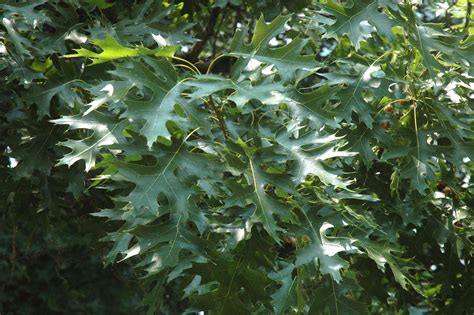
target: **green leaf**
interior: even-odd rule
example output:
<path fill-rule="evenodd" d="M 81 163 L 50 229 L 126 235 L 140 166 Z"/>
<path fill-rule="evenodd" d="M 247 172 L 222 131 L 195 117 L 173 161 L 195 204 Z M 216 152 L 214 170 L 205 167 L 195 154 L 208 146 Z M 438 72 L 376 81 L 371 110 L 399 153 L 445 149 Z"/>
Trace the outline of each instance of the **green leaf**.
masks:
<path fill-rule="evenodd" d="M 24 59 L 25 58 L 31 57 L 31 50 L 33 50 L 33 46 L 30 41 L 21 36 L 14 28 L 11 20 L 5 17 L 3 18 L 2 19 L 2 23 L 6 30 L 10 39 L 13 43 L 15 47 L 16 51 L 20 56 L 20 58 Z"/>
<path fill-rule="evenodd" d="M 50 112 L 51 103 L 54 97 L 57 97 L 60 101 L 70 107 L 74 107 L 75 104 L 81 104 L 81 99 L 75 90 L 78 80 L 73 79 L 71 80 L 66 80 L 58 78 L 57 80 L 51 78 L 46 86 L 38 84 L 39 85 L 32 85 L 31 92 L 25 99 L 27 103 L 37 103 L 37 111 L 40 118 L 51 115 Z"/>
<path fill-rule="evenodd" d="M 115 4 L 113 3 L 107 2 L 107 0 L 81 0 L 81 2 L 83 2 L 87 4 L 94 5 L 101 9 L 106 9 L 111 7 Z"/>
<path fill-rule="evenodd" d="M 102 147 L 108 146 L 118 142 L 121 137 L 121 133 L 124 127 L 124 122 L 119 122 L 114 118 L 98 112 L 94 112 L 86 116 L 80 114 L 73 116 L 64 116 L 58 119 L 52 120 L 53 123 L 61 125 L 69 125 L 69 130 L 86 129 L 92 130 L 92 134 L 80 140 L 68 140 L 60 143 L 60 145 L 68 147 L 71 151 L 60 159 L 58 164 L 64 164 L 70 166 L 79 160 L 84 160 L 86 172 L 95 166 L 97 157 Z"/>
<path fill-rule="evenodd" d="M 391 30 L 391 27 L 394 26 L 394 22 L 378 10 L 384 7 L 383 1 L 373 0 L 351 1 L 351 6 L 344 6 L 330 0 L 325 3 L 317 4 L 324 10 L 321 12 L 332 14 L 335 18 L 335 22 L 327 26 L 326 25 L 327 32 L 323 37 L 330 38 L 335 38 L 347 35 L 357 50 L 360 46 L 360 42 L 372 31 L 364 31 L 362 23 L 366 21 L 378 31 L 378 33 L 386 37 L 390 40 L 394 40 L 394 35 Z"/>
<path fill-rule="evenodd" d="M 265 189 L 268 184 L 288 191 L 289 184 L 284 177 L 270 174 L 264 171 L 259 167 L 260 161 L 254 157 L 255 152 L 241 140 L 236 143 L 240 145 L 245 153 L 248 163 L 230 164 L 233 159 L 227 158 L 228 163 L 234 170 L 237 169 L 245 175 L 247 180 L 247 184 L 232 185 L 231 188 L 232 193 L 231 197 L 227 198 L 225 202 L 226 207 L 230 207 L 235 205 L 244 206 L 253 203 L 255 207 L 251 215 L 251 223 L 262 223 L 265 229 L 276 242 L 281 241 L 278 235 L 278 231 L 282 229 L 277 225 L 274 214 L 281 216 L 283 218 L 289 218 L 290 214 L 288 207 L 269 196 Z"/>
<path fill-rule="evenodd" d="M 295 266 L 297 267 L 311 263 L 317 263 L 320 267 L 320 271 L 323 275 L 328 274 L 338 283 L 342 280 L 341 273 L 341 269 L 348 267 L 348 262 L 339 257 L 336 253 L 343 252 L 358 252 L 357 246 L 351 245 L 357 240 L 348 238 L 328 237 L 325 232 L 335 226 L 328 222 L 321 222 L 321 219 L 317 217 L 317 212 L 313 210 L 307 213 L 303 209 L 299 225 L 305 233 L 311 240 L 310 244 L 300 249 L 296 253 L 296 259 Z"/>
<path fill-rule="evenodd" d="M 280 132 L 276 137 L 277 143 L 285 149 L 282 153 L 295 160 L 295 164 L 293 169 L 293 179 L 297 185 L 302 182 L 310 175 L 316 175 L 325 185 L 332 185 L 338 188 L 346 188 L 351 182 L 342 180 L 339 175 L 341 174 L 330 169 L 329 165 L 325 165 L 325 161 L 339 157 L 353 156 L 356 153 L 337 150 L 336 145 L 340 139 L 333 135 L 324 136 L 316 132 L 308 133 L 292 140 L 286 132 Z"/>
<path fill-rule="evenodd" d="M 320 129 L 324 124 L 336 128 L 340 125 L 334 120 L 334 113 L 324 108 L 327 102 L 332 99 L 336 99 L 335 93 L 340 89 L 336 87 L 323 86 L 310 93 L 301 93 L 294 88 L 282 86 L 279 82 L 275 82 L 273 76 L 267 76 L 258 81 L 251 81 L 246 79 L 236 82 L 231 79 L 227 79 L 214 75 L 202 75 L 196 76 L 196 80 L 186 82 L 185 84 L 196 89 L 188 96 L 192 99 L 201 99 L 217 92 L 228 90 L 235 90 L 226 98 L 235 103 L 238 108 L 242 108 L 247 111 L 244 107 L 252 99 L 258 100 L 265 105 L 276 106 L 282 104 L 287 104 L 293 115 L 294 123 L 298 125 L 303 123 L 307 119 L 311 120 L 311 125 L 316 129 Z"/>
<path fill-rule="evenodd" d="M 127 118 L 133 121 L 142 122 L 140 133 L 146 137 L 148 145 L 150 149 L 159 136 L 171 140 L 171 135 L 167 127 L 167 122 L 172 121 L 177 124 L 185 130 L 190 130 L 191 127 L 205 126 L 202 110 L 194 103 L 186 101 L 181 95 L 186 86 L 177 80 L 177 73 L 171 64 L 165 60 L 156 60 L 147 58 L 122 64 L 121 64 L 111 73 L 121 79 L 123 84 L 128 83 L 130 89 L 128 93 L 122 100 L 128 109 L 121 116 Z M 175 105 L 180 105 L 180 108 L 185 112 L 186 117 L 179 115 L 175 109 Z"/>
<path fill-rule="evenodd" d="M 232 41 L 228 55 L 242 58 L 243 65 L 247 65 L 250 61 L 254 59 L 262 63 L 276 66 L 278 70 L 283 82 L 294 81 L 301 76 L 296 70 L 306 73 L 314 71 L 317 65 L 313 55 L 301 55 L 303 49 L 307 44 L 309 40 L 298 37 L 292 39 L 290 43 L 278 48 L 270 48 L 269 43 L 272 38 L 281 33 L 282 33 L 289 18 L 284 16 L 279 16 L 269 23 L 266 23 L 262 14 L 258 20 L 251 40 L 249 44 L 245 44 L 244 33 L 241 29 L 237 31 Z"/>
<path fill-rule="evenodd" d="M 205 265 L 201 264 L 195 266 L 194 269 L 197 275 L 186 289 L 188 297 L 192 292 L 191 299 L 196 309 L 207 309 L 220 314 L 227 313 L 231 314 L 248 313 L 255 313 L 257 309 L 257 305 L 267 304 L 270 300 L 265 291 L 266 287 L 271 284 L 271 282 L 265 271 L 255 265 L 256 258 L 260 256 L 262 252 L 268 252 L 268 248 L 264 248 L 260 245 L 261 239 L 254 229 L 252 237 L 248 240 L 241 242 L 234 252 L 231 260 L 225 257 L 217 257 L 213 264 L 209 264 Z M 246 299 L 240 293 L 242 288 L 250 293 Z"/>
<path fill-rule="evenodd" d="M 350 291 L 351 287 L 346 285 L 350 280 L 346 278 L 343 284 L 338 284 L 331 280 L 328 287 L 317 288 L 313 294 L 314 298 L 314 301 L 310 309 L 309 314 L 320 314 L 341 315 L 348 314 L 346 315 L 359 314 L 368 314 L 367 308 L 364 304 L 357 301 L 354 297 L 350 297 Z"/>
<path fill-rule="evenodd" d="M 45 175 L 50 176 L 53 167 L 53 163 L 48 152 L 51 148 L 55 146 L 59 132 L 57 127 L 51 124 L 46 125 L 30 123 L 30 128 L 35 132 L 32 137 L 28 137 L 17 143 L 12 142 L 10 148 L 12 152 L 10 157 L 15 159 L 18 164 L 15 168 L 14 179 L 26 178 L 30 178 L 34 175 L 36 171 Z"/>
<path fill-rule="evenodd" d="M 27 24 L 32 25 L 36 23 L 40 23 L 51 22 L 49 17 L 39 10 L 34 10 L 44 4 L 46 0 L 34 0 L 27 3 L 13 3 L 7 4 L 9 1 L 0 5 L 0 6 L 5 13 L 3 17 L 12 18 L 18 18 L 14 15 L 20 16 L 20 19 L 24 19 Z"/>
<path fill-rule="evenodd" d="M 358 152 L 360 157 L 365 165 L 369 168 L 372 167 L 374 161 L 378 159 L 374 152 L 373 148 L 378 141 L 383 144 L 383 147 L 387 146 L 391 148 L 395 146 L 395 144 L 390 136 L 391 135 L 386 134 L 384 129 L 380 128 L 376 126 L 372 129 L 367 128 L 366 124 L 359 124 L 356 129 L 348 130 L 342 130 L 341 134 L 347 142 L 347 148 L 353 152 Z"/>
<path fill-rule="evenodd" d="M 128 259 L 141 254 L 143 257 L 138 266 L 144 267 L 148 275 L 156 274 L 163 270 L 170 268 L 186 268 L 187 261 L 194 262 L 203 263 L 207 261 L 205 249 L 206 245 L 204 241 L 198 238 L 192 233 L 188 229 L 184 223 L 184 219 L 178 216 L 177 220 L 172 220 L 163 223 L 145 226 L 137 226 L 131 233 L 136 236 L 138 243 L 122 253 L 126 255 L 122 260 Z"/>
<path fill-rule="evenodd" d="M 269 277 L 273 280 L 281 283 L 281 287 L 272 294 L 272 298 L 275 314 L 285 314 L 285 311 L 291 306 L 296 304 L 296 293 L 297 281 L 296 277 L 291 276 L 296 266 L 289 264 L 284 268 L 276 272 L 269 274 Z"/>
<path fill-rule="evenodd" d="M 235 103 L 238 108 L 243 108 L 250 100 L 255 99 L 260 101 L 266 105 L 277 105 L 288 99 L 284 96 L 284 92 L 288 89 L 272 80 L 274 79 L 270 76 L 266 77 L 260 82 L 255 82 L 245 79 L 237 82 L 231 79 L 225 79 L 220 76 L 214 75 L 198 75 L 200 76 L 195 76 L 196 80 L 191 80 L 184 83 L 187 86 L 194 88 L 193 92 L 188 96 L 192 99 L 201 99 L 207 97 L 220 91 L 224 91 L 228 89 L 235 91 L 226 98 Z"/>
<path fill-rule="evenodd" d="M 65 55 L 64 58 L 79 58 L 83 57 L 92 59 L 92 64 L 98 64 L 121 58 L 133 57 L 149 55 L 152 55 L 156 57 L 172 57 L 175 52 L 175 47 L 169 46 L 160 47 L 152 50 L 145 47 L 128 48 L 119 44 L 115 38 L 111 36 L 108 36 L 104 39 L 88 39 L 92 44 L 97 46 L 103 51 L 99 53 L 83 48 L 75 49 L 77 53 Z"/>
<path fill-rule="evenodd" d="M 173 144 L 172 146 L 156 145 L 149 151 L 139 146 L 140 142 L 135 144 L 138 151 L 131 146 L 123 145 L 114 146 L 117 149 L 121 149 L 128 153 L 153 156 L 156 160 L 156 164 L 148 166 L 130 162 L 115 160 L 110 163 L 118 170 L 112 177 L 117 180 L 124 180 L 135 184 L 134 189 L 125 197 L 117 198 L 137 210 L 144 207 L 156 215 L 161 214 L 158 198 L 165 197 L 167 202 L 165 208 L 174 217 L 182 217 L 184 222 L 189 218 L 191 211 L 200 211 L 189 197 L 197 193 L 190 184 L 199 178 L 204 179 L 215 179 L 216 172 L 219 166 L 209 155 L 192 153 L 188 152 L 190 146 L 184 142 Z"/>
<path fill-rule="evenodd" d="M 434 55 L 435 52 L 451 62 L 473 63 L 472 55 L 467 55 L 459 48 L 461 38 L 445 32 L 440 26 L 435 24 L 418 22 L 412 7 L 408 5 L 402 9 L 407 19 L 406 23 L 399 15 L 398 18 L 405 27 L 410 42 L 418 51 L 421 54 L 422 60 L 432 79 L 436 78 L 436 74 L 435 70 L 443 72 L 444 67 L 440 59 Z"/>
<path fill-rule="evenodd" d="M 328 102 L 337 98 L 336 94 L 339 88 L 335 87 L 330 87 L 325 85 L 309 93 L 301 93 L 295 89 L 288 90 L 284 95 L 287 103 L 293 115 L 295 123 L 300 124 L 307 119 L 310 121 L 310 124 L 316 131 L 326 125 L 334 128 L 338 128 L 340 127 L 335 118 L 335 113 L 325 108 Z"/>
<path fill-rule="evenodd" d="M 367 127 L 372 128 L 374 110 L 370 103 L 365 98 L 371 98 L 376 100 L 380 100 L 385 96 L 390 96 L 389 87 L 392 82 L 389 79 L 385 78 L 385 74 L 378 65 L 379 60 L 385 56 L 382 55 L 372 62 L 364 61 L 368 64 L 354 64 L 351 70 L 358 74 L 333 72 L 331 73 L 321 73 L 328 81 L 329 85 L 343 84 L 344 88 L 338 90 L 336 95 L 341 102 L 337 108 L 338 112 L 339 120 L 343 119 L 348 122 L 352 122 L 352 113 L 356 112 Z"/>
<path fill-rule="evenodd" d="M 411 275 L 409 271 L 416 269 L 416 265 L 412 263 L 409 259 L 399 257 L 400 250 L 395 248 L 388 243 L 380 244 L 363 240 L 359 240 L 362 246 L 366 250 L 368 255 L 377 265 L 381 270 L 385 270 L 385 264 L 388 264 L 397 282 L 405 289 L 407 289 L 409 285 L 419 292 L 419 286 Z"/>

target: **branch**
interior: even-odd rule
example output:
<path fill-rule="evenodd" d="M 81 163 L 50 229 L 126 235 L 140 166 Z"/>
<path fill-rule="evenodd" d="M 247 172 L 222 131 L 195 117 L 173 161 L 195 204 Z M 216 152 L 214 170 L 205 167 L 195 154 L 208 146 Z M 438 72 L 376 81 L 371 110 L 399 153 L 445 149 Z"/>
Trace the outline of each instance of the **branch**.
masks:
<path fill-rule="evenodd" d="M 194 63 L 198 60 L 199 55 L 202 51 L 205 45 L 209 38 L 213 35 L 214 31 L 218 18 L 218 16 L 220 12 L 220 8 L 216 7 L 211 10 L 206 28 L 202 36 L 198 42 L 194 45 L 189 55 L 188 56 L 188 60 Z"/>
<path fill-rule="evenodd" d="M 468 33 L 469 30 L 468 30 L 470 22 L 470 17 L 472 9 L 472 3 L 469 1 L 467 1 L 467 5 L 466 18 L 465 24 L 463 29 L 463 33 L 464 32 Z"/>

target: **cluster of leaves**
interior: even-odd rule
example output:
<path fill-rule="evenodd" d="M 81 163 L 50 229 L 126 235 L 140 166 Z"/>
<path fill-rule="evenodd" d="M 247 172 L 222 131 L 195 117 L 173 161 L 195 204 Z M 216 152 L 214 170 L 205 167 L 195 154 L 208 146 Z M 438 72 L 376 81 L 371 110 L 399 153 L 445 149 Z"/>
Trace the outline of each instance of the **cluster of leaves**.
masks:
<path fill-rule="evenodd" d="M 150 313 L 169 310 L 169 286 L 174 288 L 180 312 L 310 314 L 468 313 L 473 310 L 472 293 L 474 187 L 470 178 L 474 165 L 473 92 L 474 34 L 470 25 L 471 7 L 465 0 L 446 6 L 437 23 L 427 23 L 421 18 L 432 9 L 413 6 L 407 1 L 365 0 L 341 4 L 335 1 L 281 1 L 272 9 L 272 1 L 231 1 L 171 3 L 139 0 L 128 6 L 102 1 L 79 1 L 88 4 L 78 8 L 76 1 L 3 5 L 2 62 L 0 70 L 6 72 L 5 86 L 19 86 L 4 95 L 8 107 L 2 115 L 8 136 L 3 144 L 6 174 L 17 181 L 30 177 L 41 181 L 39 209 L 53 209 L 54 186 L 69 180 L 69 186 L 59 186 L 61 203 L 88 196 L 94 215 L 112 223 L 103 239 L 113 246 L 104 259 L 107 265 L 125 261 L 133 262 L 147 292 L 144 298 Z M 205 28 L 200 39 L 192 35 Z M 274 14 L 284 8 L 288 15 Z M 52 160 L 61 157 L 55 167 Z"/>
<path fill-rule="evenodd" d="M 86 21 L 88 9 L 72 3 L 36 1 L 21 3 L 1 1 L 0 10 L 0 100 L 0 314 L 129 314 L 135 312 L 140 304 L 140 291 L 137 287 L 136 276 L 128 263 L 104 269 L 102 258 L 107 249 L 98 239 L 104 235 L 104 228 L 111 228 L 93 218 L 88 214 L 110 204 L 109 197 L 99 190 L 86 192 L 85 181 L 94 174 L 85 174 L 83 165 L 55 167 L 56 161 L 68 151 L 57 144 L 66 140 L 64 130 L 48 121 L 72 110 L 73 102 L 78 99 L 74 85 L 77 81 L 77 68 L 57 57 L 71 50 L 74 27 Z"/>

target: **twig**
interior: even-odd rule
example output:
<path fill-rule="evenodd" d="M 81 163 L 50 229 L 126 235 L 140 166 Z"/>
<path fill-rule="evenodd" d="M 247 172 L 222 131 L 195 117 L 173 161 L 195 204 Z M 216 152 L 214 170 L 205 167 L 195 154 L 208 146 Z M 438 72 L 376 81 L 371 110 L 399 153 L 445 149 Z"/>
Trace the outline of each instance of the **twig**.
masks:
<path fill-rule="evenodd" d="M 15 223 L 14 222 L 13 229 L 12 240 L 11 249 L 12 251 L 10 259 L 12 265 L 11 266 L 11 271 L 12 273 L 15 269 L 15 260 L 17 255 L 17 251 L 16 242 L 18 225 Z"/>
<path fill-rule="evenodd" d="M 223 133 L 225 139 L 227 140 L 229 135 L 228 136 L 228 131 L 225 125 L 224 118 L 223 120 L 222 112 L 218 109 L 213 100 L 212 95 L 210 95 L 208 99 L 209 100 L 207 103 L 211 108 L 214 112 L 217 118 L 219 125 L 219 126 Z"/>

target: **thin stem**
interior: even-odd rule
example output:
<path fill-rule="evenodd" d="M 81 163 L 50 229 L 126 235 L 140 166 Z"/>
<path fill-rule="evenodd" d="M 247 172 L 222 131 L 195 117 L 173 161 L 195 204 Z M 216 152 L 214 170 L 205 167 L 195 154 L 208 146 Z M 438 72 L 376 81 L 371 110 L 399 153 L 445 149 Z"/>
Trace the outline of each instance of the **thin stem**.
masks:
<path fill-rule="evenodd" d="M 216 61 L 220 59 L 221 58 L 227 56 L 224 54 L 222 54 L 213 59 L 209 65 L 207 70 L 206 73 L 207 74 L 209 74 L 213 67 Z"/>
<path fill-rule="evenodd" d="M 193 73 L 197 75 L 201 74 L 197 72 L 192 68 L 185 64 L 175 64 L 176 67 L 181 67 L 189 70 Z"/>
<path fill-rule="evenodd" d="M 199 70 L 194 64 L 187 60 L 176 56 L 172 56 L 171 58 L 182 62 L 188 65 L 193 69 L 196 74 L 201 74 L 201 72 Z"/>
<path fill-rule="evenodd" d="M 393 100 L 382 105 L 384 105 L 384 106 L 398 102 L 406 102 L 411 101 L 414 99 L 410 97 L 411 98 L 397 99 Z"/>

